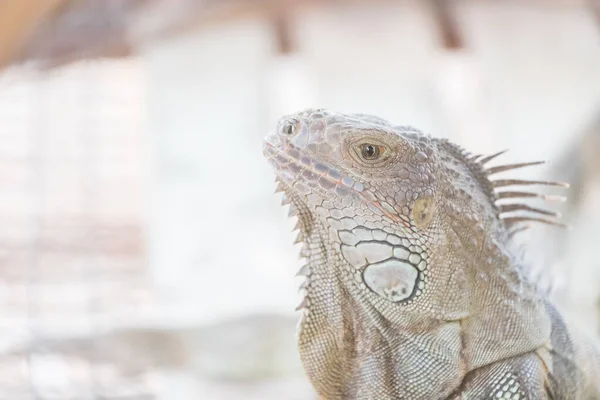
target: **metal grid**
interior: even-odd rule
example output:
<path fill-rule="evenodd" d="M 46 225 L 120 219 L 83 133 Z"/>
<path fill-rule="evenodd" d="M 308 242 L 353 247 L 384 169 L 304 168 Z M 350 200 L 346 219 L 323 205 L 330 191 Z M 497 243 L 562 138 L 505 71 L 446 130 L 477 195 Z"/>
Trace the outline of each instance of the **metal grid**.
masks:
<path fill-rule="evenodd" d="M 139 399 L 154 398 L 152 369 L 132 356 L 114 354 L 98 348 L 96 338 L 107 332 L 131 327 L 142 322 L 152 306 L 151 292 L 147 281 L 144 236 L 145 225 L 142 200 L 144 163 L 143 112 L 143 84 L 139 64 L 132 60 L 76 65 L 46 74 L 35 75 L 22 70 L 8 71 L 0 77 L 0 271 L 0 400 L 41 399 Z"/>

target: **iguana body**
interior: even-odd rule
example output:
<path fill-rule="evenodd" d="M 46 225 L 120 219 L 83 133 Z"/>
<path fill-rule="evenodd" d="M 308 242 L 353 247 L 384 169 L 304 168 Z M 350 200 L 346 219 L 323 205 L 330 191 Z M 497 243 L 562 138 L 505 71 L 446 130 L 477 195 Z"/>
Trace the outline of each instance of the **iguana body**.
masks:
<path fill-rule="evenodd" d="M 322 110 L 308 110 L 282 119 L 266 139 L 264 153 L 274 168 L 279 182 L 300 222 L 302 254 L 308 261 L 299 274 L 306 276 L 302 319 L 299 330 L 299 351 L 308 378 L 323 399 L 581 399 L 585 393 L 599 397 L 600 361 L 594 346 L 568 328 L 559 314 L 529 280 L 525 268 L 511 248 L 510 230 L 529 218 L 518 213 L 551 214 L 510 200 L 539 195 L 501 188 L 511 185 L 554 183 L 488 179 L 489 175 L 529 164 L 484 168 L 493 157 L 471 156 L 447 140 L 431 138 L 411 128 L 393 126 L 378 118 L 364 115 L 345 115 Z M 499 205 L 499 200 L 509 201 L 508 205 Z"/>

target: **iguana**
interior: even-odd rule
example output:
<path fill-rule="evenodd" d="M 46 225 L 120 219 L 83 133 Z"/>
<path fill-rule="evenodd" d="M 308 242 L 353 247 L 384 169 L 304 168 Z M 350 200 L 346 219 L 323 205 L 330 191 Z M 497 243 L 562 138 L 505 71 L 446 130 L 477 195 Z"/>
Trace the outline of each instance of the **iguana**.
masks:
<path fill-rule="evenodd" d="M 395 126 L 379 118 L 362 114 L 343 114 L 321 109 L 310 109 L 282 118 L 265 140 L 264 154 L 275 171 L 279 187 L 291 204 L 291 214 L 298 216 L 302 256 L 307 261 L 298 274 L 305 276 L 298 339 L 300 357 L 310 382 L 322 399 L 566 399 L 599 398 L 600 358 L 592 340 L 574 330 L 532 281 L 511 237 L 526 220 L 558 224 L 556 213 L 522 203 L 522 199 L 546 196 L 509 187 L 527 185 L 567 186 L 558 182 L 505 179 L 490 180 L 491 175 L 538 163 L 526 163 L 489 167 L 488 163 L 502 153 L 485 156 L 472 155 L 446 139 L 433 138 L 409 127 Z"/>

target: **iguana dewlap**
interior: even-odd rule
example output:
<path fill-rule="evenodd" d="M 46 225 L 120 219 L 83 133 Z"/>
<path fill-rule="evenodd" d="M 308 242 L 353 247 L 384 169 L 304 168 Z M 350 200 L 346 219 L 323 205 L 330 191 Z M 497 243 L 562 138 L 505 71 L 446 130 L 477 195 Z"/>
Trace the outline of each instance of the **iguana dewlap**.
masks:
<path fill-rule="evenodd" d="M 526 221 L 556 222 L 555 213 L 520 203 L 523 198 L 544 197 L 540 194 L 520 190 L 518 186 L 533 185 L 566 186 L 559 183 L 507 179 L 489 180 L 491 175 L 535 163 L 490 167 L 485 166 L 498 154 L 486 157 L 471 155 L 447 140 L 429 137 L 412 128 L 394 126 L 378 118 L 365 115 L 346 115 L 323 110 L 309 110 L 283 118 L 266 139 L 264 152 L 299 221 L 303 257 L 308 261 L 299 273 L 305 276 L 303 310 L 299 331 L 299 352 L 307 375 L 320 396 L 326 399 L 568 399 L 599 398 L 600 358 L 592 342 L 574 331 L 530 280 L 518 253 L 511 248 L 511 235 Z"/>

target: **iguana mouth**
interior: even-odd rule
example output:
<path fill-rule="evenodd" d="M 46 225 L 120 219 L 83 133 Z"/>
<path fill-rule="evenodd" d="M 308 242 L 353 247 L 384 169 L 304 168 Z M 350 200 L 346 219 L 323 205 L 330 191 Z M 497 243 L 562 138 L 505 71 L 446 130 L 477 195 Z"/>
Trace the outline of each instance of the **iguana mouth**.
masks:
<path fill-rule="evenodd" d="M 332 191 L 341 196 L 346 196 L 350 191 L 359 196 L 365 201 L 371 204 L 390 220 L 410 228 L 410 224 L 394 212 L 387 209 L 376 199 L 366 197 L 364 191 L 365 187 L 363 183 L 341 173 L 338 169 L 323 162 L 302 154 L 300 150 L 293 144 L 287 142 L 288 147 L 284 150 L 265 140 L 264 149 L 264 155 L 275 171 L 281 182 L 287 185 L 290 189 L 302 195 L 307 195 L 314 191 Z"/>
<path fill-rule="evenodd" d="M 365 189 L 362 183 L 342 174 L 339 170 L 322 161 L 315 159 L 303 154 L 296 146 L 290 143 L 287 148 L 283 151 L 276 146 L 265 141 L 264 152 L 268 162 L 272 165 L 282 182 L 286 183 L 289 187 L 297 191 L 301 194 L 308 194 L 303 186 L 307 184 L 315 188 L 320 187 L 325 190 L 345 191 L 346 192 L 351 190 L 360 193 Z"/>

